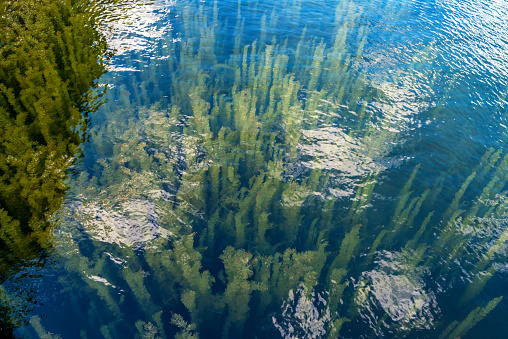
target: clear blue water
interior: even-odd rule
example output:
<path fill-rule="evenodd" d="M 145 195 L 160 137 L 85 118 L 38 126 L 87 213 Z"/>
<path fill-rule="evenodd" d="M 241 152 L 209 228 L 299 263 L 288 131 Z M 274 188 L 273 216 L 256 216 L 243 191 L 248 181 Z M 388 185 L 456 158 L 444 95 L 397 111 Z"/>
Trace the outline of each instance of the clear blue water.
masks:
<path fill-rule="evenodd" d="M 104 7 L 105 31 L 116 53 L 102 82 L 109 85 L 108 100 L 93 119 L 92 128 L 96 134 L 84 147 L 83 173 L 74 178 L 67 202 L 55 219 L 55 252 L 50 263 L 40 270 L 18 272 L 3 287 L 30 295 L 32 323 L 17 330 L 19 337 L 34 337 L 50 332 L 65 338 L 127 338 L 153 335 L 142 324 L 151 323 L 162 337 L 173 337 L 179 330 L 170 320 L 178 313 L 189 323 L 196 323 L 200 338 L 291 338 L 445 337 L 508 338 L 507 261 L 507 174 L 508 4 L 504 1 L 227 1 L 177 1 L 127 1 Z M 282 274 L 301 276 L 292 283 L 263 281 L 260 263 L 289 249 L 310 253 L 310 266 L 280 268 Z M 235 281 L 219 258 L 228 245 L 252 253 L 251 270 L 237 295 L 229 287 Z M 198 292 L 195 273 L 180 273 L 182 262 L 192 262 L 203 277 L 208 270 L 213 277 L 209 292 Z M 190 239 L 187 257 L 175 254 L 185 239 Z M 259 233 L 263 212 L 270 225 L 262 237 Z M 323 261 L 314 281 L 305 276 Z M 247 294 L 247 307 L 231 306 Z M 328 260 L 318 259 L 321 244 Z M 339 281 L 332 269 L 345 271 Z M 164 258 L 173 258 L 174 264 L 164 264 Z M 193 290 L 198 299 L 191 302 Z"/>

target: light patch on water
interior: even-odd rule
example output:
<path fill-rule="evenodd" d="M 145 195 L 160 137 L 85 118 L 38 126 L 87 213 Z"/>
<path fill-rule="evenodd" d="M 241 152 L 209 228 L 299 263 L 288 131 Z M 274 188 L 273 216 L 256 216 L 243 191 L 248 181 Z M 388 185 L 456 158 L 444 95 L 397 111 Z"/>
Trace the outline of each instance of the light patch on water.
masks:
<path fill-rule="evenodd" d="M 362 293 L 358 293 L 355 302 L 361 309 L 362 316 L 369 319 L 374 328 L 379 321 L 375 315 L 375 309 L 381 308 L 402 331 L 407 331 L 415 329 L 430 329 L 434 327 L 436 318 L 440 313 L 435 294 L 427 289 L 423 279 L 428 273 L 424 268 L 409 264 L 417 252 L 405 251 L 401 252 L 382 252 L 377 262 L 379 268 L 362 273 L 363 282 L 358 289 Z M 380 330 L 378 325 L 376 331 Z"/>
<path fill-rule="evenodd" d="M 281 308 L 282 312 L 280 316 L 272 316 L 272 322 L 283 338 L 324 338 L 326 335 L 326 330 L 331 317 L 330 310 L 326 307 L 327 303 L 321 294 L 314 291 L 307 293 L 304 286 L 302 284 L 296 291 L 290 290 L 288 298 L 283 303 Z"/>
<path fill-rule="evenodd" d="M 122 259 L 111 254 L 112 253 L 105 252 L 105 254 L 110 258 L 111 262 L 112 260 L 115 264 L 123 266 L 126 265 L 126 260 L 124 259 Z"/>
<path fill-rule="evenodd" d="M 445 41 L 447 55 L 460 55 L 462 63 L 459 65 L 469 74 L 484 74 L 488 72 L 492 72 L 505 81 L 508 72 L 506 51 L 508 47 L 508 22 L 506 18 L 508 13 L 505 1 L 484 1 L 472 1 L 440 0 L 435 4 L 444 15 L 444 20 L 440 23 L 444 32 L 454 32 L 453 36 L 460 35 L 463 39 L 449 40 Z M 485 81 L 491 81 L 490 77 L 485 77 Z"/>
<path fill-rule="evenodd" d="M 362 152 L 362 147 L 355 138 L 349 136 L 341 129 L 334 127 L 326 127 L 318 129 L 302 131 L 302 139 L 304 142 L 299 146 L 302 156 L 310 157 L 311 160 L 303 163 L 308 167 L 313 168 L 320 168 L 326 170 L 336 170 L 348 176 L 362 176 L 380 169 L 373 159 Z"/>
<path fill-rule="evenodd" d="M 433 302 L 435 304 L 435 296 L 427 294 L 422 286 L 419 282 L 404 275 L 390 275 L 383 272 L 375 271 L 370 271 L 367 275 L 370 279 L 372 286 L 371 291 L 384 309 L 393 321 L 400 322 L 407 324 L 412 327 L 428 327 L 432 323 L 433 317 L 431 310 Z"/>
<path fill-rule="evenodd" d="M 148 242 L 160 236 L 167 237 L 171 234 L 169 232 L 157 224 L 158 215 L 155 204 L 151 201 L 138 199 L 134 199 L 120 202 L 112 206 L 107 206 L 94 202 L 79 207 L 77 211 L 80 214 L 87 215 L 83 225 L 89 235 L 95 240 L 107 243 L 112 243 L 137 248 L 144 247 Z"/>
<path fill-rule="evenodd" d="M 98 5 L 103 7 L 101 19 L 103 22 L 103 30 L 107 38 L 110 48 L 115 51 L 115 58 L 131 51 L 141 51 L 145 54 L 153 49 L 155 41 L 171 35 L 173 28 L 171 22 L 168 18 L 173 7 L 177 3 L 173 0 L 138 0 L 134 1 L 127 1 L 111 3 L 98 1 Z M 127 71 L 122 61 L 117 63 L 114 58 L 108 66 L 108 71 Z M 173 42 L 179 39 L 171 39 Z"/>
<path fill-rule="evenodd" d="M 498 272 L 503 273 L 508 273 L 508 263 L 494 263 L 493 265 L 496 269 Z"/>
<path fill-rule="evenodd" d="M 107 286 L 112 286 L 110 287 L 116 288 L 116 286 L 115 286 L 107 281 L 107 280 L 101 277 L 97 276 L 90 275 L 86 275 L 86 272 L 84 272 L 87 277 L 88 278 L 95 281 L 102 283 Z"/>

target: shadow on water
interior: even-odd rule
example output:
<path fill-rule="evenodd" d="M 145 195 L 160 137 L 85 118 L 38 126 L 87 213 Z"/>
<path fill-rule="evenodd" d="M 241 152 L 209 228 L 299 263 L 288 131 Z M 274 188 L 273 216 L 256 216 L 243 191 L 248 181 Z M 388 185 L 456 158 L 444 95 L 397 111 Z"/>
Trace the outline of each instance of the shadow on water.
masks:
<path fill-rule="evenodd" d="M 31 277 L 41 276 L 50 261 L 54 246 L 52 236 L 54 224 L 51 216 L 60 209 L 69 186 L 69 178 L 77 173 L 75 169 L 82 154 L 81 145 L 89 135 L 87 129 L 91 116 L 101 104 L 102 91 L 96 82 L 105 72 L 105 63 L 109 57 L 105 37 L 95 28 L 99 24 L 97 12 L 89 0 L 65 1 L 43 1 L 21 0 L 17 1 L 3 1 L 0 5 L 0 252 L 1 336 L 6 337 L 12 336 L 12 329 L 26 323 L 25 317 L 35 304 L 36 286 L 26 286 L 25 282 Z"/>

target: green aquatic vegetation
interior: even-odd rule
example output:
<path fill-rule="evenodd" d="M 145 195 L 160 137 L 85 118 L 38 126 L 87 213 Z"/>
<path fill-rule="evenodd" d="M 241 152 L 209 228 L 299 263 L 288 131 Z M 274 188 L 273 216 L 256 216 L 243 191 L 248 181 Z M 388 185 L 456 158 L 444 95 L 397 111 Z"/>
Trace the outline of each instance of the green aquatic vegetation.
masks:
<path fill-rule="evenodd" d="M 370 203 L 375 186 L 377 182 L 377 175 L 369 175 L 363 184 L 359 185 L 357 192 L 349 209 L 348 215 L 345 219 L 344 222 L 348 224 L 357 224 L 361 222 L 367 223 L 366 215 L 365 211 Z"/>
<path fill-rule="evenodd" d="M 304 28 L 298 41 L 280 41 L 262 33 L 278 26 L 277 12 L 260 14 L 261 35 L 253 42 L 245 41 L 243 11 L 257 4 L 239 1 L 234 38 L 227 52 L 217 37 L 226 29 L 220 22 L 217 0 L 212 7 L 193 1 L 183 1 L 174 9 L 182 19 L 183 33 L 187 38 L 177 44 L 166 37 L 166 47 L 157 50 L 169 64 L 171 83 L 158 89 L 167 99 L 148 96 L 149 83 L 157 84 L 157 66 L 148 58 L 133 54 L 144 69 L 140 86 L 133 77 L 132 98 L 122 85 L 110 90 L 120 104 L 105 106 L 103 121 L 97 124 L 90 148 L 98 160 L 81 175 L 72 192 L 78 207 L 69 204 L 58 243 L 70 278 L 61 280 L 71 290 L 76 283 L 88 287 L 77 299 L 91 300 L 88 318 L 78 322 L 113 338 L 127 328 L 144 336 L 142 324 L 155 324 L 163 338 L 169 322 L 180 329 L 177 338 L 192 338 L 209 333 L 221 333 L 223 337 L 240 337 L 254 326 L 264 326 L 296 290 L 303 288 L 301 300 L 312 300 L 311 295 L 323 287 L 329 318 L 319 318 L 329 338 L 338 337 L 343 326 L 363 313 L 372 301 L 373 283 L 358 276 L 359 267 L 373 269 L 379 265 L 375 259 L 384 251 L 398 252 L 401 267 L 394 276 L 421 293 L 394 328 L 404 335 L 414 328 L 404 328 L 426 298 L 420 281 L 424 273 L 412 274 L 421 264 L 423 272 L 438 260 L 428 255 L 429 248 L 440 253 L 439 240 L 450 246 L 470 242 L 456 228 L 465 217 L 461 209 L 469 187 L 491 174 L 501 155 L 489 150 L 475 176 L 471 174 L 444 213 L 428 210 L 441 187 L 420 190 L 414 183 L 420 166 L 414 168 L 392 207 L 392 216 L 382 231 L 374 232 L 377 220 L 370 214 L 383 169 L 375 161 L 388 152 L 402 122 L 393 108 L 375 118 L 369 102 L 385 95 L 380 88 L 374 89 L 363 73 L 354 70 L 364 51 L 366 26 L 359 25 L 362 9 L 350 0 L 339 3 L 333 40 L 308 39 Z M 344 200 L 330 193 L 341 171 L 306 164 L 303 148 L 306 132 L 323 129 L 337 122 L 343 114 L 346 134 L 362 141 L 361 156 L 369 160 L 369 169 L 362 174 L 352 203 L 344 207 Z M 137 213 L 147 216 L 140 225 L 125 224 L 130 232 L 140 227 L 142 233 L 133 240 L 117 226 Z M 115 223 L 106 219 L 123 205 L 139 209 Z M 445 230 L 436 241 L 429 235 L 436 222 L 448 219 Z M 492 197 L 502 173 L 493 171 L 497 181 L 490 181 L 481 197 Z M 134 314 L 121 313 L 124 303 L 138 304 Z M 466 293 L 473 298 L 486 281 L 474 281 L 477 290 Z M 296 6 L 296 17 L 303 2 L 286 1 L 283 6 Z M 489 264 L 500 243 L 491 247 L 486 260 Z M 384 326 L 385 312 L 376 326 Z M 356 254 L 370 253 L 365 261 Z M 348 41 L 352 38 L 358 45 L 350 47 Z M 402 234 L 408 242 L 400 243 Z"/>
<path fill-rule="evenodd" d="M 391 243 L 391 240 L 396 234 L 389 235 L 398 231 L 399 232 L 406 219 L 409 215 L 409 212 L 413 210 L 414 205 L 418 202 L 417 210 L 415 208 L 416 214 L 413 215 L 412 220 L 418 214 L 421 204 L 425 199 L 427 192 L 419 198 L 414 198 L 407 206 L 407 201 L 413 192 L 409 191 L 419 168 L 418 164 L 413 171 L 407 182 L 406 182 L 399 195 L 399 199 L 390 223 L 388 227 L 380 231 L 370 248 L 369 257 L 371 261 L 373 256 L 385 238 L 389 238 Z"/>
<path fill-rule="evenodd" d="M 480 272 L 475 272 L 476 274 L 475 276 L 467 287 L 462 298 L 460 302 L 463 304 L 468 302 L 478 295 L 483 289 L 486 284 L 489 280 L 497 271 L 495 267 L 491 266 L 488 270 Z"/>
<path fill-rule="evenodd" d="M 150 308 L 153 304 L 150 299 L 150 295 L 148 291 L 145 286 L 144 282 L 145 274 L 141 270 L 137 272 L 132 272 L 131 268 L 125 267 L 123 270 L 123 276 L 127 284 L 130 288 L 134 294 L 134 296 L 139 306 L 143 309 L 145 313 L 150 314 L 155 314 L 157 310 Z"/>
<path fill-rule="evenodd" d="M 102 335 L 105 339 L 113 339 L 113 337 L 108 326 L 107 325 L 103 325 L 100 327 L 100 331 Z"/>
<path fill-rule="evenodd" d="M 329 305 L 328 308 L 332 310 L 332 314 L 329 325 L 329 333 L 328 337 L 333 338 L 338 336 L 343 323 L 350 320 L 344 317 L 339 317 L 337 312 L 334 312 L 339 309 L 343 294 L 345 290 L 349 283 L 346 279 L 347 275 L 347 270 L 343 268 L 338 269 L 336 268 L 332 268 L 328 280 L 328 286 L 329 296 L 328 301 Z"/>
<path fill-rule="evenodd" d="M 349 262 L 356 248 L 360 244 L 361 240 L 359 236 L 360 229 L 362 226 L 361 224 L 357 224 L 347 233 L 346 233 L 344 238 L 341 244 L 339 254 L 335 258 L 331 265 L 331 269 L 343 269 L 347 268 Z"/>
<path fill-rule="evenodd" d="M 446 245 L 449 254 L 451 258 L 460 258 L 466 255 L 466 250 L 476 237 L 486 231 L 489 224 L 488 220 L 493 216 L 498 215 L 502 215 L 500 209 L 506 196 L 499 184 L 502 180 L 504 171 L 498 167 L 493 171 L 494 165 L 501 157 L 499 152 L 488 150 L 482 158 L 480 163 L 475 170 L 466 180 L 445 213 L 445 218 L 451 215 L 446 225 L 441 232 L 438 242 L 439 246 Z M 490 172 L 491 177 L 483 188 L 481 194 L 475 197 L 473 205 L 467 211 L 458 209 L 460 198 L 475 176 L 476 171 L 481 171 L 481 180 Z M 485 269 L 493 258 L 492 253 L 486 252 L 478 262 L 474 270 L 477 273 Z M 506 160 L 506 155 L 499 164 L 503 164 Z M 496 242 L 502 241 L 502 234 Z"/>
<path fill-rule="evenodd" d="M 492 300 L 484 307 L 478 307 L 471 311 L 468 316 L 464 320 L 460 322 L 456 321 L 449 325 L 439 338 L 459 338 L 466 334 L 474 325 L 480 321 L 494 309 L 504 297 L 499 297 Z"/>
<path fill-rule="evenodd" d="M 487 283 L 493 276 L 497 272 L 497 268 L 493 265 L 491 265 L 494 260 L 496 255 L 501 251 L 508 239 L 507 235 L 508 231 L 505 230 L 488 249 L 478 261 L 476 262 L 474 267 L 471 271 L 474 276 L 472 280 L 467 287 L 461 300 L 462 304 L 469 302 L 481 292 Z"/>
<path fill-rule="evenodd" d="M 389 243 L 393 243 L 393 238 L 403 230 L 404 226 L 408 227 L 412 227 L 414 219 L 419 213 L 422 205 L 430 191 L 430 189 L 424 191 L 420 197 L 414 197 L 404 209 L 400 214 L 397 219 L 392 219 L 394 226 L 390 233 L 385 237 L 384 241 Z"/>
<path fill-rule="evenodd" d="M 193 332 L 197 329 L 195 324 L 188 324 L 183 318 L 183 317 L 178 314 L 173 314 L 172 318 L 171 319 L 171 323 L 181 329 L 180 332 L 175 335 L 175 339 L 198 339 L 199 335 Z"/>
<path fill-rule="evenodd" d="M 248 316 L 250 295 L 254 291 L 263 289 L 263 286 L 248 280 L 253 274 L 250 263 L 252 255 L 241 250 L 235 250 L 229 246 L 219 258 L 223 261 L 227 279 L 227 286 L 223 298 L 228 310 L 228 317 L 223 329 L 223 337 L 228 337 L 236 333 L 240 333 Z"/>
<path fill-rule="evenodd" d="M 397 220 L 400 216 L 401 213 L 406 205 L 407 201 L 408 201 L 409 197 L 412 193 L 410 190 L 413 181 L 417 173 L 420 166 L 421 165 L 417 165 L 413 171 L 409 179 L 408 180 L 405 184 L 399 195 L 399 200 L 393 216 L 392 220 Z"/>
<path fill-rule="evenodd" d="M 443 219 L 445 222 L 449 219 L 447 218 L 458 209 L 459 202 L 467 188 L 476 175 L 476 172 L 473 172 L 465 181 L 459 191 L 456 193 L 454 198 L 451 204 L 448 208 L 444 214 Z"/>
<path fill-rule="evenodd" d="M 0 242 L 1 248 L 0 273 L 3 282 L 18 268 L 25 266 L 44 266 L 36 259 L 52 251 L 52 228 L 51 216 L 62 206 L 69 182 L 68 177 L 81 155 L 80 144 L 90 136 L 87 130 L 91 116 L 103 102 L 98 80 L 105 72 L 105 66 L 109 57 L 105 36 L 96 29 L 101 23 L 100 14 L 88 0 L 51 2 L 46 1 L 22 0 L 13 2 L 9 1 L 0 3 L 0 152 Z M 9 336 L 7 332 L 11 326 L 2 324 L 2 334 Z"/>
<path fill-rule="evenodd" d="M 61 338 L 61 336 L 56 334 L 51 333 L 46 331 L 40 322 L 42 320 L 37 316 L 33 316 L 30 320 L 30 324 L 34 329 L 38 336 L 42 339 L 56 339 Z"/>
<path fill-rule="evenodd" d="M 138 320 L 135 324 L 137 330 L 138 330 L 139 334 L 139 338 L 146 339 L 160 339 L 160 336 L 157 335 L 158 331 L 158 328 L 150 322 L 146 323 L 141 320 Z"/>
<path fill-rule="evenodd" d="M 413 248 L 415 247 L 425 231 L 435 211 L 431 211 L 427 216 L 422 223 L 419 230 L 418 231 L 410 241 L 406 243 L 405 248 Z"/>

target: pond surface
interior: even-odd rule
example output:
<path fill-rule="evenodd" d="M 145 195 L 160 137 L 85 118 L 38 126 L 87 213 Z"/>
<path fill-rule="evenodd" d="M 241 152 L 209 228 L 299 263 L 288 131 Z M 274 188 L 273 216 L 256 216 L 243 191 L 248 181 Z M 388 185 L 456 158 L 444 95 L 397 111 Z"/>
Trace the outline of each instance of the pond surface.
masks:
<path fill-rule="evenodd" d="M 54 217 L 54 249 L 51 262 L 41 268 L 21 270 L 2 285 L 13 294 L 30 293 L 30 323 L 17 329 L 19 337 L 106 338 L 275 338 L 458 338 L 508 338 L 508 292 L 507 108 L 508 78 L 508 4 L 504 1 L 443 0 L 351 1 L 252 0 L 103 2 L 104 29 L 115 54 L 101 83 L 108 84 L 107 101 L 94 116 L 90 127 L 94 134 L 83 147 L 84 157 L 64 205 Z"/>

